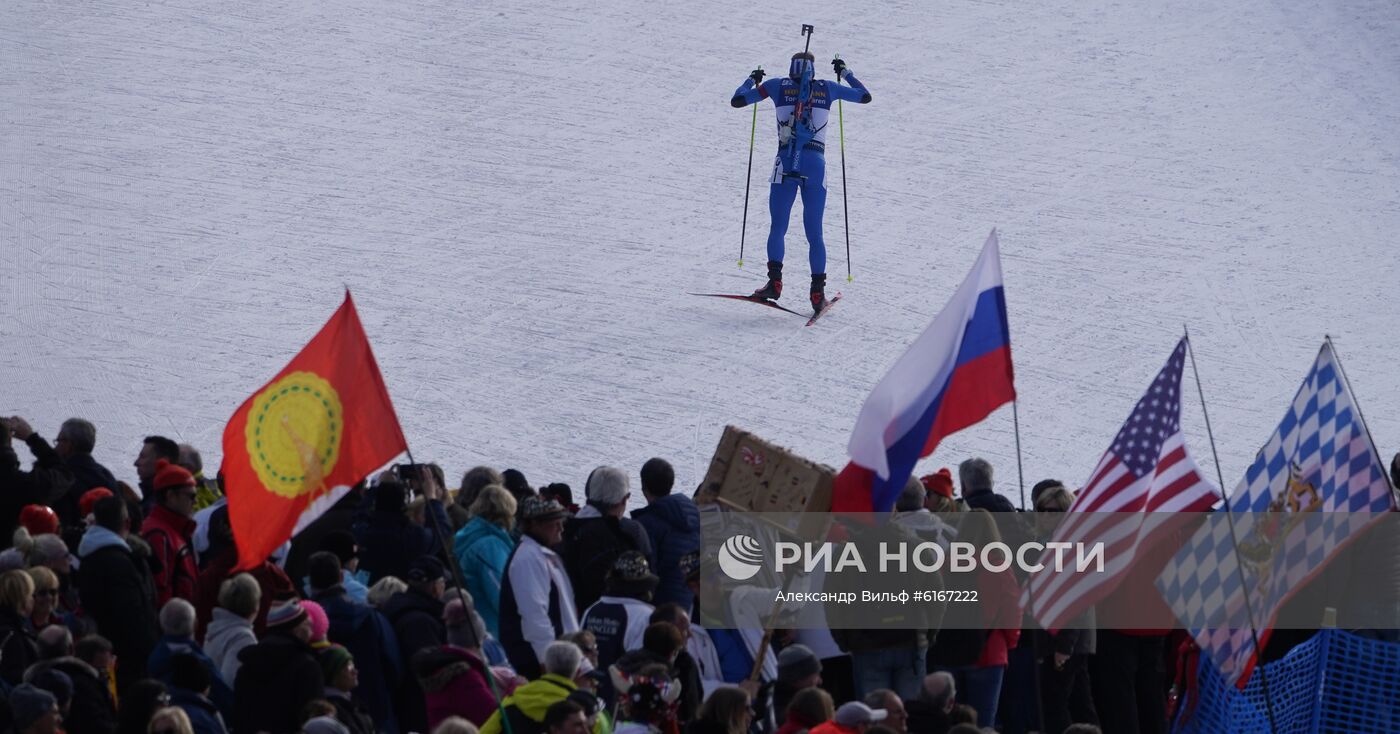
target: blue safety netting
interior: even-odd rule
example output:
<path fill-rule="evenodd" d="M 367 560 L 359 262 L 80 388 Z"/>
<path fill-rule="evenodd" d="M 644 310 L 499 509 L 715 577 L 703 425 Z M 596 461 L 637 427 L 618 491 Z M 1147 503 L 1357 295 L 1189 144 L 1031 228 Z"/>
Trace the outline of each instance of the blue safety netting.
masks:
<path fill-rule="evenodd" d="M 1198 699 L 1193 713 L 1175 727 L 1176 734 L 1277 733 L 1344 732 L 1350 734 L 1378 732 L 1400 732 L 1400 644 L 1376 640 L 1340 630 L 1324 630 L 1283 657 L 1262 667 L 1264 675 L 1256 670 L 1243 690 L 1227 685 L 1205 655 L 1201 657 L 1198 676 Z M 1270 728 L 1263 683 L 1266 677 L 1271 695 L 1276 728 Z"/>

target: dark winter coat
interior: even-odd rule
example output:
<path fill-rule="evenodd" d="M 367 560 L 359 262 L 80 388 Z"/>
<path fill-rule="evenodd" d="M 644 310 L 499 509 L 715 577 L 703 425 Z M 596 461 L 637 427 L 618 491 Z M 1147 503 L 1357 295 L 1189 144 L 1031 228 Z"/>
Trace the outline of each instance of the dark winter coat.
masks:
<path fill-rule="evenodd" d="M 184 710 L 190 720 L 194 734 L 227 734 L 224 719 L 218 707 L 207 697 L 186 689 L 170 686 L 171 704 Z"/>
<path fill-rule="evenodd" d="M 586 610 L 604 594 L 606 576 L 618 556 L 629 550 L 637 550 L 646 555 L 650 563 L 654 565 L 654 556 L 646 530 L 635 520 L 602 515 L 590 506 L 566 522 L 561 546 L 558 552 L 563 561 L 573 589 L 576 610 Z"/>
<path fill-rule="evenodd" d="M 920 699 L 913 699 L 905 703 L 908 718 L 906 730 L 920 734 L 945 734 L 952 726 L 949 715 L 943 711 Z"/>
<path fill-rule="evenodd" d="M 76 454 L 68 457 L 64 462 L 74 477 L 69 490 L 59 498 L 53 508 L 65 525 L 82 525 L 79 503 L 82 495 L 94 488 L 105 487 L 115 494 L 118 490 L 116 478 L 107 468 L 100 464 L 89 454 Z"/>
<path fill-rule="evenodd" d="M 448 522 L 441 501 L 434 500 L 427 502 L 428 527 L 419 526 L 408 519 L 401 511 L 373 512 L 366 526 L 357 529 L 356 540 L 360 550 L 360 569 L 369 573 L 371 584 L 386 576 L 406 577 L 411 564 L 421 556 L 437 554 L 441 546 L 432 529 L 439 521 L 444 528 Z"/>
<path fill-rule="evenodd" d="M 26 682 L 32 681 L 44 671 L 50 669 L 57 670 L 67 675 L 72 682 L 73 690 L 69 710 L 64 716 L 63 728 L 71 734 L 115 734 L 118 724 L 115 706 L 104 676 L 89 664 L 75 657 L 67 656 L 36 662 L 25 674 Z"/>
<path fill-rule="evenodd" d="M 12 687 L 22 683 L 25 671 L 38 660 L 37 642 L 28 622 L 16 611 L 9 609 L 0 609 L 0 679 Z"/>
<path fill-rule="evenodd" d="M 289 635 L 278 632 L 271 633 L 256 645 L 244 649 L 240 654 L 241 665 L 235 682 L 236 706 L 233 730 L 235 734 L 255 734 L 262 731 L 271 734 L 293 734 L 299 731 L 301 714 L 309 702 L 322 697 L 324 689 L 322 669 L 308 645 Z"/>
<path fill-rule="evenodd" d="M 147 662 L 147 675 L 161 680 L 173 688 L 172 679 L 174 657 L 181 654 L 190 655 L 197 659 L 209 675 L 211 683 L 209 698 L 218 708 L 225 718 L 231 719 L 233 715 L 234 692 L 230 683 L 224 680 L 220 670 L 203 650 L 192 638 L 163 635 L 152 650 Z"/>
<path fill-rule="evenodd" d="M 994 492 L 991 487 L 979 487 L 969 490 L 965 487 L 964 498 L 970 509 L 985 509 L 991 512 L 1000 512 L 1013 513 L 1017 511 L 1008 498 Z"/>
<path fill-rule="evenodd" d="M 117 671 L 119 688 L 144 677 L 147 659 L 159 636 L 153 586 L 147 560 L 133 549 L 149 550 L 139 538 L 124 539 L 105 528 L 93 525 L 85 534 L 79 548 L 81 563 L 77 575 L 79 594 L 84 613 L 96 622 L 98 633 L 110 641 L 119 660 Z"/>
<path fill-rule="evenodd" d="M 392 597 L 382 606 L 382 612 L 392 625 L 397 638 L 402 666 L 405 671 L 411 670 L 410 661 L 419 651 L 437 649 L 446 643 L 446 632 L 442 617 L 444 602 L 411 588 Z M 415 675 L 408 674 L 401 676 L 395 696 L 395 705 L 401 729 L 405 731 L 428 731 L 427 714 L 423 691 Z"/>
<path fill-rule="evenodd" d="M 693 597 L 679 568 L 680 557 L 700 549 L 700 524 L 698 508 L 690 498 L 683 495 L 672 494 L 657 499 L 646 507 L 634 510 L 632 516 L 646 531 L 655 554 L 653 571 L 661 578 L 652 599 L 657 606 L 673 602 L 681 605 L 683 609 L 690 610 L 693 605 Z"/>
<path fill-rule="evenodd" d="M 317 594 L 312 598 L 325 609 L 329 621 L 328 640 L 346 647 L 353 657 L 359 673 L 358 695 L 373 718 L 379 730 L 395 734 L 399 731 L 392 703 L 392 693 L 396 690 L 402 671 L 398 642 L 393 628 L 382 614 L 366 604 L 356 601 L 345 593 L 343 587 L 338 586 Z"/>
<path fill-rule="evenodd" d="M 11 438 L 0 439 L 0 534 L 7 544 L 17 526 L 20 510 L 27 504 L 51 505 L 68 492 L 73 480 L 72 472 L 48 443 L 37 434 L 32 434 L 25 442 L 36 459 L 31 471 L 23 471 Z"/>
<path fill-rule="evenodd" d="M 496 710 L 496 701 L 486 676 L 490 674 L 485 662 L 473 652 L 453 646 L 443 646 L 435 649 L 422 650 L 414 656 L 412 669 L 424 694 L 427 712 L 427 732 L 435 729 L 441 721 L 450 716 L 464 717 L 478 727 L 482 726 Z"/>
<path fill-rule="evenodd" d="M 346 727 L 351 734 L 375 734 L 373 719 L 363 705 L 358 702 L 341 690 L 334 688 L 327 688 L 325 692 L 325 699 L 335 707 L 335 719 Z"/>

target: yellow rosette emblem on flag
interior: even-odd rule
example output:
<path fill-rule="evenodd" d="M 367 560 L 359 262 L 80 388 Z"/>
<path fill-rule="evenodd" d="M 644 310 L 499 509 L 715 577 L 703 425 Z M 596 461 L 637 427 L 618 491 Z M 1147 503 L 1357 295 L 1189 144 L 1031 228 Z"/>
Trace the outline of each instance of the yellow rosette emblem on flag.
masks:
<path fill-rule="evenodd" d="M 254 471 L 268 490 L 282 497 L 293 498 L 324 490 L 323 480 L 333 469 L 339 456 L 344 429 L 344 412 L 338 393 L 328 381 L 313 372 L 296 371 L 276 380 L 253 398 L 244 432 L 248 454 Z"/>

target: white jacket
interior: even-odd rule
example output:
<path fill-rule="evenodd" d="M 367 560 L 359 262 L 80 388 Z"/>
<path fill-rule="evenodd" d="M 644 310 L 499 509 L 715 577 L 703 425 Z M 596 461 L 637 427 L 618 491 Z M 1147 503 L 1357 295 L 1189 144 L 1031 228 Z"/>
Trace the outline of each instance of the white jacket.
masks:
<path fill-rule="evenodd" d="M 557 588 L 561 615 L 558 621 L 562 635 L 579 631 L 579 616 L 573 602 L 573 590 L 561 558 L 553 551 L 541 545 L 528 535 L 523 535 L 506 572 L 520 617 L 522 637 L 531 645 L 538 659 L 543 660 L 546 647 L 556 639 L 555 627 L 549 613 L 551 591 Z"/>

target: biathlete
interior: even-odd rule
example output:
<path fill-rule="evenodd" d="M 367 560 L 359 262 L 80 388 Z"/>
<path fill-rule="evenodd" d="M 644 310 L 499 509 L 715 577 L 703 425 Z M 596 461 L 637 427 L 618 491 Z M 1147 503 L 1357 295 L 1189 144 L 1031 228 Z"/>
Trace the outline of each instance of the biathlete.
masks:
<path fill-rule="evenodd" d="M 764 71 L 755 69 L 732 96 L 731 105 L 737 109 L 769 97 L 775 106 L 779 146 L 770 181 L 770 231 L 767 242 L 768 282 L 752 294 L 755 298 L 774 300 L 781 296 L 785 236 L 793 204 L 799 191 L 802 195 L 804 228 L 809 244 L 809 255 L 812 277 L 810 300 L 815 313 L 819 313 L 825 308 L 826 254 L 822 230 L 822 222 L 826 196 L 824 149 L 829 110 L 835 101 L 844 100 L 863 104 L 871 102 L 871 94 L 839 57 L 832 62 L 837 79 L 847 83 L 814 79 L 814 54 L 800 51 L 792 56 L 788 78 L 763 80 Z"/>

